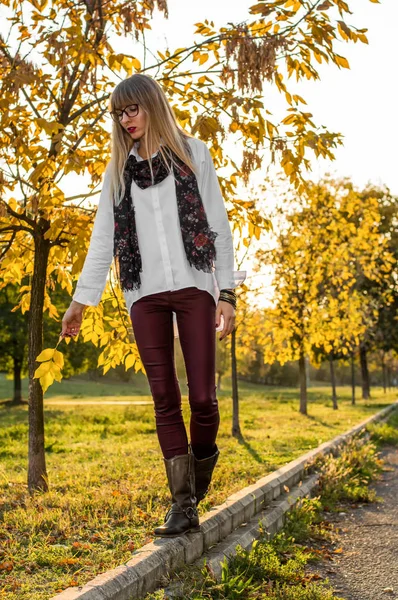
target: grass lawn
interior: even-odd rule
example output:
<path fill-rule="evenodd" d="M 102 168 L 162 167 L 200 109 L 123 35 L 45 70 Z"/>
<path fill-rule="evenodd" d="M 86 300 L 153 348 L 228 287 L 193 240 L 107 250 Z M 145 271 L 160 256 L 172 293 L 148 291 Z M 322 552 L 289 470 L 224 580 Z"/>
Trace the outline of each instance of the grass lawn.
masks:
<path fill-rule="evenodd" d="M 161 523 L 170 503 L 162 456 L 156 434 L 153 408 L 146 380 L 137 378 L 138 384 L 106 384 L 75 380 L 62 382 L 51 387 L 45 397 L 45 438 L 47 467 L 50 489 L 46 494 L 38 493 L 32 499 L 27 491 L 27 454 L 28 432 L 26 407 L 7 409 L 0 403 L 0 486 L 1 508 L 0 537 L 0 600 L 32 600 L 47 599 L 70 585 L 82 585 L 97 574 L 127 561 L 134 550 L 151 540 L 153 527 Z M 217 442 L 221 451 L 209 495 L 199 506 L 199 514 L 224 501 L 226 497 L 310 449 L 346 430 L 396 400 L 396 391 L 384 395 L 381 389 L 372 390 L 372 401 L 358 400 L 355 407 L 350 406 L 350 388 L 339 388 L 339 410 L 333 412 L 329 388 L 309 388 L 309 417 L 298 414 L 298 390 L 240 384 L 240 413 L 243 438 L 238 440 L 231 437 L 232 403 L 229 382 L 226 378 L 223 391 L 218 392 L 221 420 Z M 0 401 L 11 397 L 11 381 L 0 379 Z M 185 424 L 189 433 L 189 409 L 184 382 L 180 382 L 183 398 Z M 146 401 L 150 404 L 116 404 L 120 401 Z M 101 400 L 115 400 L 115 405 L 101 405 Z M 84 405 L 85 400 L 99 403 Z M 50 404 L 62 400 L 62 404 Z"/>

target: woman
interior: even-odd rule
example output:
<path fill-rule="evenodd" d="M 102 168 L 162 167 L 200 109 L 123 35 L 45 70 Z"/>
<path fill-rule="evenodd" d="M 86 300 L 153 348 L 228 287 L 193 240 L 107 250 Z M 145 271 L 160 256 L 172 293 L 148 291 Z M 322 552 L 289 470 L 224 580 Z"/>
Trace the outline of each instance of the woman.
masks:
<path fill-rule="evenodd" d="M 183 131 L 178 125 L 173 111 L 159 84 L 147 75 L 135 74 L 117 85 L 112 94 L 110 104 L 113 121 L 111 159 L 106 170 L 88 253 L 70 305 L 62 321 L 62 336 L 78 335 L 85 306 L 96 306 L 100 302 L 113 257 L 132 323 L 136 344 L 147 375 L 154 402 L 157 434 L 163 455 L 172 501 L 164 523 L 153 532 L 160 536 L 174 536 L 199 529 L 197 505 L 206 495 L 219 454 L 216 440 L 219 424 L 219 414 L 215 380 L 215 335 L 222 318 L 225 323 L 219 339 L 223 339 L 233 331 L 235 324 L 236 295 L 233 289 L 244 280 L 246 272 L 234 272 L 233 242 L 226 210 L 211 156 L 206 144 Z M 174 363 L 173 313 L 175 315 L 187 373 L 191 413 L 189 445 L 181 409 L 181 396 Z"/>

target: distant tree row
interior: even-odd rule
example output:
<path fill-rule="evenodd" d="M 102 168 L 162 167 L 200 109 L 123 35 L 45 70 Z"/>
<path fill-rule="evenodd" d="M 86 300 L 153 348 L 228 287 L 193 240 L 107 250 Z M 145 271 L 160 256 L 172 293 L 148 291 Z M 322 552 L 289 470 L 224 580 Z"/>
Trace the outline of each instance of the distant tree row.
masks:
<path fill-rule="evenodd" d="M 294 194 L 293 199 L 286 198 L 272 249 L 257 251 L 257 262 L 273 266 L 274 272 L 273 286 L 275 291 L 273 307 L 264 311 L 259 322 L 257 313 L 250 328 L 247 316 L 244 335 L 250 345 L 254 340 L 265 363 L 270 364 L 297 360 L 299 368 L 300 396 L 300 412 L 307 415 L 307 389 L 306 356 L 314 365 L 329 362 L 333 394 L 334 408 L 337 408 L 335 360 L 351 361 L 353 392 L 355 394 L 355 357 L 358 353 L 361 372 L 362 398 L 370 398 L 370 384 L 368 358 L 369 352 L 379 353 L 386 383 L 389 365 L 398 351 L 398 200 L 387 189 L 370 186 L 359 192 L 348 179 L 336 180 L 328 177 L 317 184 L 308 183 L 306 193 L 301 195 Z M 248 345 L 241 343 L 242 350 Z"/>

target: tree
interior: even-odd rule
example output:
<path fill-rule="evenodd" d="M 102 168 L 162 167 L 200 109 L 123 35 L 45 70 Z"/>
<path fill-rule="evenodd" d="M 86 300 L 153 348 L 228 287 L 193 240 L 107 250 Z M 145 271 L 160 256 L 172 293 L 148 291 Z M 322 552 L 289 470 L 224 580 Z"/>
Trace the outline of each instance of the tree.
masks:
<path fill-rule="evenodd" d="M 368 298 L 377 311 L 374 319 L 368 321 L 366 331 L 361 341 L 359 350 L 362 379 L 362 396 L 365 400 L 370 398 L 371 385 L 367 358 L 368 352 L 380 350 L 382 354 L 398 350 L 398 328 L 397 324 L 398 314 L 398 227 L 397 219 L 398 209 L 398 198 L 391 195 L 389 189 L 383 186 L 379 187 L 369 184 L 360 194 L 361 199 L 365 202 L 371 197 L 377 202 L 379 227 L 384 242 L 384 246 L 390 258 L 390 268 L 386 267 L 383 256 L 379 257 L 376 264 L 381 276 L 377 279 L 369 277 L 366 272 L 361 272 L 358 283 L 361 293 Z"/>
<path fill-rule="evenodd" d="M 22 397 L 22 375 L 26 368 L 28 318 L 28 314 L 22 314 L 18 311 L 12 310 L 15 306 L 18 295 L 18 291 L 12 284 L 0 289 L 0 366 L 1 370 L 12 373 L 14 386 L 13 398 L 7 402 L 7 406 L 25 405 L 26 401 Z"/>
<path fill-rule="evenodd" d="M 13 279 L 18 286 L 24 277 L 29 277 L 29 284 L 23 288 L 17 306 L 23 313 L 29 309 L 28 354 L 29 376 L 29 449 L 28 490 L 48 489 L 44 450 L 43 393 L 54 380 L 62 378 L 63 356 L 57 348 L 43 349 L 43 310 L 55 316 L 56 310 L 51 300 L 51 281 L 56 280 L 71 295 L 73 279 L 79 274 L 90 239 L 93 211 L 83 207 L 81 202 L 95 195 L 109 157 L 109 134 L 105 116 L 110 92 L 116 78 L 138 72 L 153 73 L 166 91 L 181 125 L 209 143 L 216 166 L 227 167 L 228 175 L 219 179 L 226 200 L 231 202 L 230 217 L 236 227 L 240 212 L 234 202 L 238 180 L 248 181 L 251 171 L 261 167 L 259 149 L 268 144 L 273 161 L 278 159 L 292 183 L 300 189 L 303 184 L 302 169 L 309 166 L 308 149 L 318 156 L 334 158 L 332 149 L 341 142 L 341 135 L 315 126 L 310 113 L 301 109 L 305 99 L 290 92 L 283 78 L 295 74 L 297 79 L 319 79 L 316 64 L 331 61 L 340 68 L 349 68 L 348 61 L 334 50 L 335 41 L 367 42 L 365 31 L 344 23 L 344 14 L 351 14 L 345 0 L 261 2 L 252 5 L 248 22 L 215 30 L 211 22 L 196 24 L 196 33 L 202 37 L 187 48 L 158 51 L 151 64 L 142 64 L 136 56 L 116 53 L 111 44 L 112 36 L 134 36 L 136 44 L 145 43 L 145 29 L 149 29 L 155 2 L 106 1 L 31 0 L 32 9 L 27 16 L 19 0 L 10 0 L 7 4 L 13 12 L 8 39 L 0 38 L 2 110 L 0 116 L 2 178 L 0 184 L 1 279 L 6 286 Z M 98 364 L 106 371 L 122 363 L 128 368 L 142 369 L 120 292 L 109 288 L 106 298 L 120 307 L 114 319 L 105 319 L 102 305 L 86 310 L 82 338 L 103 349 Z M 288 105 L 287 114 L 280 124 L 271 122 L 261 97 L 265 82 L 276 86 Z M 62 188 L 63 181 L 70 172 L 77 175 L 88 173 L 91 178 L 87 193 L 66 198 Z M 227 130 L 243 147 L 242 165 L 238 166 L 224 151 Z M 168 17 L 166 0 L 156 0 L 157 8 Z M 340 20 L 328 16 L 331 8 L 338 9 Z"/>
<path fill-rule="evenodd" d="M 293 213 L 286 215 L 286 226 L 277 236 L 275 248 L 269 252 L 259 251 L 258 259 L 274 264 L 275 307 L 269 312 L 270 326 L 264 336 L 265 360 L 269 362 L 276 359 L 280 361 L 299 360 L 300 394 L 300 412 L 307 415 L 305 356 L 309 354 L 315 361 L 317 352 L 322 351 L 324 355 L 347 355 L 357 346 L 369 326 L 377 320 L 378 309 L 373 300 L 361 292 L 361 283 L 363 276 L 379 285 L 391 271 L 393 260 L 386 238 L 381 229 L 381 221 L 377 198 L 370 196 L 364 199 L 349 181 L 326 178 L 318 184 L 308 184 L 305 196 L 296 199 Z"/>

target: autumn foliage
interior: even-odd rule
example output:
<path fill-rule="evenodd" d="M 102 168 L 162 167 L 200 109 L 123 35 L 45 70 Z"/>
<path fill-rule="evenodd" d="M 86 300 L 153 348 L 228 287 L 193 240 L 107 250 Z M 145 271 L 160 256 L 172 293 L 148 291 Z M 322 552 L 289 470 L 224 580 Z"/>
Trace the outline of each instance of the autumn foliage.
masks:
<path fill-rule="evenodd" d="M 351 12 L 345 0 L 310 1 L 305 0 L 261 1 L 253 4 L 244 22 L 215 29 L 213 22 L 196 23 L 191 47 L 160 49 L 146 61 L 131 53 L 119 54 L 111 44 L 116 35 L 130 41 L 125 46 L 139 51 L 155 8 L 168 17 L 166 0 L 125 1 L 73 0 L 2 0 L 9 13 L 9 34 L 0 39 L 1 105 L 0 150 L 1 173 L 0 188 L 0 278 L 2 287 L 12 282 L 20 286 L 20 298 L 14 310 L 29 311 L 30 487 L 45 485 L 43 394 L 53 380 L 62 377 L 62 350 L 43 348 L 43 310 L 56 319 L 61 319 L 51 297 L 56 282 L 71 294 L 88 249 L 94 212 L 84 201 L 96 198 L 110 153 L 109 124 L 106 116 L 110 92 L 117 81 L 137 71 L 153 75 L 163 87 L 181 125 L 209 144 L 216 167 L 224 167 L 228 174 L 219 178 L 233 228 L 243 232 L 246 246 L 251 236 L 258 236 L 267 224 L 253 202 L 246 202 L 237 191 L 240 183 L 248 183 L 251 173 L 271 161 L 278 163 L 300 194 L 304 192 L 303 168 L 310 165 L 311 157 L 333 158 L 333 150 L 341 141 L 341 136 L 315 124 L 304 99 L 293 92 L 294 80 L 319 78 L 317 68 L 320 63 L 332 63 L 340 68 L 348 68 L 348 61 L 334 50 L 335 41 L 367 43 L 365 32 L 344 21 Z M 98 363 L 106 370 L 122 363 L 128 368 L 142 369 L 121 295 L 111 276 L 100 306 L 87 308 L 81 336 L 103 349 Z M 285 106 L 285 116 L 277 123 L 264 103 L 263 92 L 267 85 L 277 89 Z M 67 181 L 88 174 L 89 184 L 72 196 L 65 194 Z M 239 165 L 229 156 L 227 140 L 242 149 Z M 114 316 L 104 318 L 103 302 L 113 303 Z"/>

